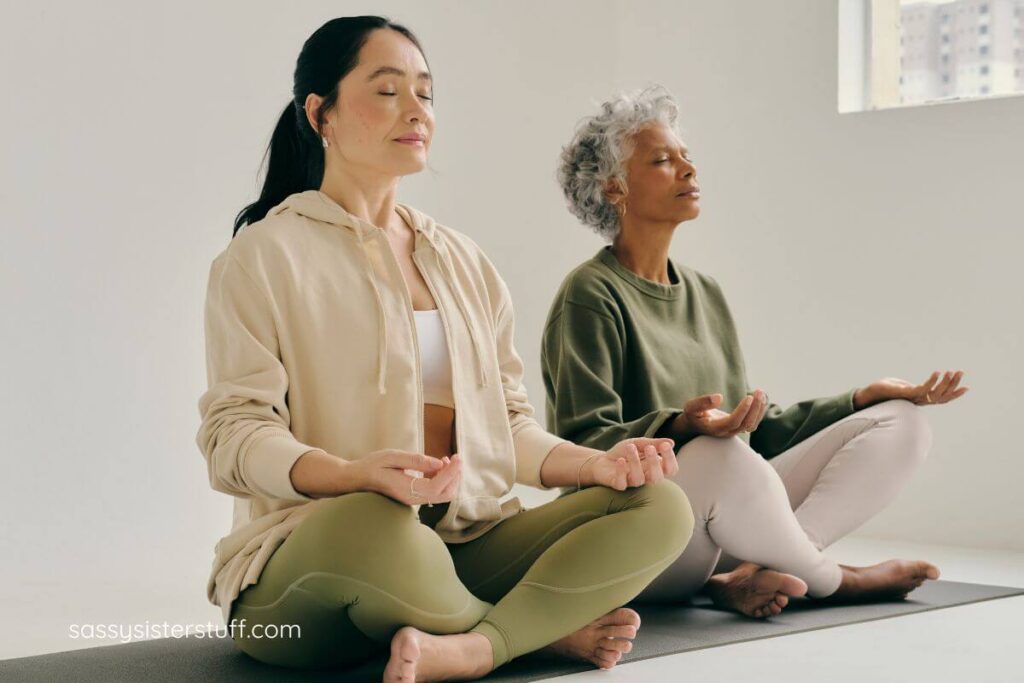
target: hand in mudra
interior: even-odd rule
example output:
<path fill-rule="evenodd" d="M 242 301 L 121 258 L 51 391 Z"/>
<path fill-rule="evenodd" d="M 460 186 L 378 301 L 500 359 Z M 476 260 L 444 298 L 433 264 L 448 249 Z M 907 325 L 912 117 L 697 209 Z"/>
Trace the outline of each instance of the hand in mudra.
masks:
<path fill-rule="evenodd" d="M 389 449 L 374 452 L 351 463 L 360 469 L 365 484 L 364 489 L 378 492 L 409 505 L 450 502 L 457 491 L 461 475 L 462 457 L 458 454 L 440 459 L 426 454 Z M 406 470 L 423 472 L 422 478 L 409 474 Z"/>
<path fill-rule="evenodd" d="M 682 412 L 675 419 L 675 431 L 680 434 L 705 435 L 723 438 L 731 437 L 746 432 L 753 432 L 758 426 L 766 411 L 768 404 L 768 395 L 758 388 L 742 400 L 731 413 L 717 409 L 723 399 L 723 395 L 719 393 L 702 395 L 686 402 Z"/>
<path fill-rule="evenodd" d="M 859 390 L 855 398 L 855 407 L 859 402 L 864 407 L 890 399 L 904 399 L 919 405 L 935 405 L 949 402 L 960 397 L 968 391 L 968 386 L 958 387 L 965 372 L 961 371 L 946 371 L 939 381 L 940 371 L 935 371 L 922 384 L 916 384 L 897 378 L 883 378 Z"/>
<path fill-rule="evenodd" d="M 623 440 L 604 453 L 594 456 L 594 460 L 585 465 L 591 470 L 587 478 L 592 483 L 619 490 L 639 486 L 673 476 L 679 471 L 672 439 L 637 437 Z"/>

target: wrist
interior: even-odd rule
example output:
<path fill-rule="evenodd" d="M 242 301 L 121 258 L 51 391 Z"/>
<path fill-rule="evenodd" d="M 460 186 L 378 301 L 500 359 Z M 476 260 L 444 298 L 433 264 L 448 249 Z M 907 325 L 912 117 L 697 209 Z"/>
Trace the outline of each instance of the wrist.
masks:
<path fill-rule="evenodd" d="M 867 387 L 863 387 L 855 391 L 853 397 L 853 403 L 855 410 L 860 410 L 871 405 L 873 402 Z"/>
<path fill-rule="evenodd" d="M 680 440 L 690 437 L 693 430 L 693 426 L 689 421 L 685 412 L 679 412 L 672 421 L 672 439 Z"/>
<path fill-rule="evenodd" d="M 594 471 L 595 460 L 604 455 L 604 451 L 597 451 L 587 455 L 583 456 L 577 470 L 577 481 L 579 489 L 585 486 L 593 486 L 596 482 Z"/>
<path fill-rule="evenodd" d="M 363 480 L 362 469 L 357 461 L 348 461 L 337 457 L 337 464 L 334 475 L 331 479 L 332 481 L 332 488 L 335 492 L 336 496 L 363 490 L 372 490 L 367 482 Z"/>

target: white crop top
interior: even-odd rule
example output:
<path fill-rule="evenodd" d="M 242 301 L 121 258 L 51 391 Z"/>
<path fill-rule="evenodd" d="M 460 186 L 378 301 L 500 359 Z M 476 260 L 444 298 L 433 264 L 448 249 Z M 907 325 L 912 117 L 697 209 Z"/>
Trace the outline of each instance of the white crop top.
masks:
<path fill-rule="evenodd" d="M 452 385 L 452 372 L 448 347 L 442 320 L 437 309 L 430 310 L 414 310 L 420 355 L 425 403 L 438 405 L 454 408 Z"/>

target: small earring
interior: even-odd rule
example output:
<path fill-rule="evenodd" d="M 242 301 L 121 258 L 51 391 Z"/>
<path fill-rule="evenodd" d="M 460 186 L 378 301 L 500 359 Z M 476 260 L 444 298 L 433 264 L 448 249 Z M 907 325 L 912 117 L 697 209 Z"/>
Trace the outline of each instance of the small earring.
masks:
<path fill-rule="evenodd" d="M 329 147 L 329 143 L 327 137 L 325 136 L 321 136 L 323 148 L 326 149 Z"/>
<path fill-rule="evenodd" d="M 621 219 L 624 217 L 627 209 L 625 200 L 623 200 L 616 204 L 616 206 Z"/>

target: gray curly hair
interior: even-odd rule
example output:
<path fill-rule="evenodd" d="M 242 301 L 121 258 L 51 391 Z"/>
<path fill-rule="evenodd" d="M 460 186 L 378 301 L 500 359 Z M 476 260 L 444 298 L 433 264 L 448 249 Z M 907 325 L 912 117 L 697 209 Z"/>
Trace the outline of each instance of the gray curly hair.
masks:
<path fill-rule="evenodd" d="M 557 177 L 571 212 L 609 242 L 618 234 L 620 227 L 620 216 L 615 206 L 609 201 L 604 189 L 608 180 L 618 180 L 624 188 L 626 178 L 625 163 L 634 151 L 632 136 L 647 124 L 660 121 L 677 131 L 678 106 L 669 91 L 661 85 L 653 85 L 631 93 L 620 93 L 601 105 L 601 113 L 583 118 L 577 126 L 572 141 L 561 150 Z"/>

